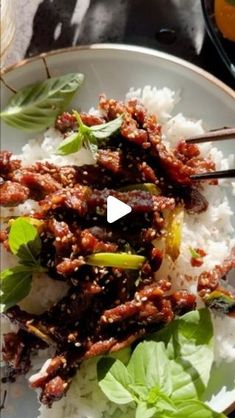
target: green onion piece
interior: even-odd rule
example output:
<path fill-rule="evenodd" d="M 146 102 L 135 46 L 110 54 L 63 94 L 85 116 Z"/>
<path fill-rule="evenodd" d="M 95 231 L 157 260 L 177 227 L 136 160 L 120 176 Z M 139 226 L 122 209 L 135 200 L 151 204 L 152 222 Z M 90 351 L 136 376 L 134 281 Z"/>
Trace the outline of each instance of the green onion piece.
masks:
<path fill-rule="evenodd" d="M 114 267 L 126 269 L 132 269 L 137 270 L 141 268 L 146 258 L 143 256 L 131 254 L 123 253 L 98 253 L 87 256 L 85 259 L 86 263 L 90 265 L 102 267 Z"/>
<path fill-rule="evenodd" d="M 202 258 L 200 254 L 195 250 L 191 247 L 189 247 L 189 250 L 191 254 L 191 257 L 194 259 L 198 259 Z"/>
<path fill-rule="evenodd" d="M 118 189 L 118 191 L 124 192 L 128 191 L 137 190 L 145 191 L 149 192 L 152 195 L 160 195 L 161 193 L 161 191 L 159 187 L 152 183 L 139 183 L 135 184 L 123 187 Z"/>
<path fill-rule="evenodd" d="M 235 300 L 233 297 L 229 296 L 218 290 L 215 290 L 209 294 L 204 296 L 204 300 L 207 306 L 211 308 L 211 309 L 215 309 L 224 313 L 227 314 L 234 312 L 235 312 Z"/>
<path fill-rule="evenodd" d="M 175 261 L 178 257 L 180 253 L 180 248 L 182 236 L 182 229 L 183 225 L 184 211 L 183 207 L 179 205 L 174 210 L 170 211 L 166 219 L 166 230 L 167 232 L 165 244 L 165 249 L 166 253 L 170 256 L 173 261 Z"/>
<path fill-rule="evenodd" d="M 39 327 L 40 326 L 35 326 L 31 324 L 28 324 L 27 327 L 27 331 L 35 336 L 40 339 L 44 341 L 49 344 L 52 344 L 53 342 L 49 335 L 45 334 Z"/>

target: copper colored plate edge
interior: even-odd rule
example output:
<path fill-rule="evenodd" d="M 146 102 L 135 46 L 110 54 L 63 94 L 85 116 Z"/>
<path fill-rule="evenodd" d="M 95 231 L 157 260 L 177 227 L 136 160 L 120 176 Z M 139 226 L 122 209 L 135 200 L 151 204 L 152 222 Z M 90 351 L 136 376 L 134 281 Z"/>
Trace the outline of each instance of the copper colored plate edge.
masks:
<path fill-rule="evenodd" d="M 222 90 L 232 98 L 235 99 L 235 90 L 228 86 L 217 78 L 211 74 L 197 66 L 173 55 L 168 54 L 160 51 L 156 51 L 150 48 L 121 44 L 113 44 L 106 43 L 102 44 L 96 44 L 77 46 L 55 50 L 50 51 L 36 56 L 31 58 L 25 59 L 17 63 L 5 68 L 1 70 L 1 77 L 17 69 L 30 64 L 38 60 L 44 60 L 45 58 L 62 54 L 72 52 L 78 52 L 82 50 L 99 50 L 101 51 L 114 50 L 130 52 L 139 53 L 151 56 L 172 62 L 192 71 L 198 75 L 205 79 Z"/>
<path fill-rule="evenodd" d="M 24 59 L 17 63 L 11 65 L 1 70 L 1 77 L 13 71 L 23 67 L 39 60 L 43 60 L 45 65 L 45 58 L 71 52 L 78 52 L 82 50 L 103 50 L 105 51 L 110 50 L 114 50 L 130 52 L 139 53 L 151 56 L 172 62 L 192 71 L 220 89 L 221 90 L 235 100 L 235 91 L 217 78 L 208 72 L 195 65 L 173 55 L 168 54 L 160 51 L 156 51 L 150 48 L 129 45 L 121 44 L 112 44 L 106 43 L 102 44 L 94 44 L 88 45 L 76 46 L 54 50 L 44 53 L 42 53 L 31 58 Z M 224 411 L 225 414 L 232 413 L 235 409 L 235 402 Z"/>

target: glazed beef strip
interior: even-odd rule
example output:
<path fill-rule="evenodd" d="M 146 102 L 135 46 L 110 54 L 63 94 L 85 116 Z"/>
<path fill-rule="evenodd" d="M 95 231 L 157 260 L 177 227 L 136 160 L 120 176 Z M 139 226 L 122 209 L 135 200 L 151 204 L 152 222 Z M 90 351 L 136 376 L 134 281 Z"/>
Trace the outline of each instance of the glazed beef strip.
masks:
<path fill-rule="evenodd" d="M 109 351 L 115 351 L 142 337 L 147 333 L 155 331 L 161 326 L 169 322 L 174 318 L 175 314 L 179 315 L 195 308 L 195 296 L 189 294 L 185 291 L 170 293 L 170 283 L 164 280 L 159 282 L 144 286 L 133 294 L 134 298 L 123 304 L 118 304 L 116 287 L 112 286 L 113 280 L 108 273 L 111 288 L 102 292 L 80 291 L 76 294 L 76 287 L 70 289 L 68 294 L 65 298 L 49 311 L 39 316 L 31 316 L 17 308 L 12 308 L 7 311 L 7 315 L 15 322 L 34 336 L 41 336 L 43 343 L 45 339 L 45 335 L 54 341 L 57 347 L 57 353 L 48 365 L 46 374 L 44 366 L 40 374 L 33 376 L 30 380 L 32 386 L 42 388 L 41 401 L 49 405 L 56 399 L 60 399 L 67 390 L 72 376 L 83 359 L 107 353 Z M 58 383 L 56 391 L 51 390 L 56 381 Z M 106 309 L 112 300 L 111 306 L 117 304 L 110 309 Z M 62 324 L 66 324 L 63 328 Z"/>
<path fill-rule="evenodd" d="M 124 113 L 124 120 L 120 131 L 123 138 L 140 146 L 145 149 L 148 149 L 150 154 L 156 159 L 156 163 L 161 167 L 164 172 L 166 177 L 174 184 L 187 185 L 191 185 L 190 175 L 195 174 L 195 172 L 206 171 L 215 169 L 213 162 L 200 157 L 200 153 L 198 147 L 194 145 L 193 147 L 185 142 L 181 143 L 181 147 L 172 152 L 166 148 L 162 141 L 161 132 L 161 127 L 157 122 L 156 116 L 148 116 L 145 108 L 135 99 L 131 100 L 126 104 L 116 101 L 112 99 L 108 100 L 105 95 L 101 95 L 99 105 L 101 110 L 105 115 L 107 120 L 111 120 Z M 184 160 L 181 156 L 182 154 L 187 157 Z M 197 163 L 194 162 L 197 157 Z M 179 157 L 179 150 L 181 155 Z"/>
<path fill-rule="evenodd" d="M 1 191 L 1 206 L 15 206 L 30 198 L 39 202 L 39 210 L 31 216 L 41 221 L 39 232 L 42 246 L 40 257 L 42 266 L 46 267 L 52 279 L 67 281 L 70 287 L 66 296 L 41 315 L 32 315 L 15 306 L 9 309 L 5 314 L 20 327 L 18 334 L 6 334 L 5 339 L 4 354 L 6 362 L 11 365 L 9 377 L 28 371 L 30 364 L 30 354 L 39 348 L 55 347 L 54 357 L 48 360 L 40 372 L 30 379 L 31 387 L 41 388 L 40 400 L 49 406 L 65 394 L 74 375 L 82 360 L 126 347 L 147 334 L 155 331 L 175 317 L 195 308 L 195 296 L 185 291 L 172 292 L 170 283 L 166 280 L 155 281 L 154 273 L 159 269 L 164 255 L 164 249 L 154 247 L 153 240 L 162 238 L 166 228 L 165 212 L 174 209 L 179 202 L 190 212 L 199 213 L 207 208 L 207 202 L 200 192 L 200 184 L 192 185 L 190 175 L 206 169 L 214 170 L 213 163 L 202 158 L 198 147 L 181 141 L 173 151 L 169 151 L 162 141 L 161 127 L 155 117 L 147 115 L 146 109 L 136 100 L 131 100 L 125 104 L 101 96 L 99 105 L 102 116 L 81 114 L 82 121 L 89 126 L 101 124 L 110 121 L 123 113 L 123 122 L 119 132 L 111 137 L 109 141 L 100 144 L 95 165 L 58 167 L 48 162 L 37 162 L 25 167 L 7 151 L 0 153 Z M 86 256 L 99 252 L 123 252 L 143 255 L 146 259 L 141 269 L 135 271 L 109 267 L 104 268 L 85 265 Z M 132 213 L 110 226 L 106 221 L 107 199 L 110 194 L 132 207 Z M 66 138 L 77 127 L 76 118 L 67 112 L 57 117 L 56 126 Z M 144 182 L 157 186 L 160 194 L 156 195 L 141 189 L 121 190 L 126 186 L 131 186 Z M 0 233 L 0 240 L 9 251 L 8 239 L 9 227 Z"/>
<path fill-rule="evenodd" d="M 235 248 L 233 248 L 230 255 L 227 257 L 221 265 L 217 265 L 210 271 L 206 272 L 206 271 L 201 273 L 198 280 L 198 286 L 197 290 L 198 290 L 200 296 L 203 298 L 208 294 L 221 287 L 220 286 L 220 282 L 234 267 L 235 269 Z"/>
<path fill-rule="evenodd" d="M 11 160 L 11 154 L 4 151 L 0 159 L 0 170 L 3 179 L 13 182 L 19 197 L 12 198 L 12 204 L 21 203 L 29 197 L 38 200 L 42 199 L 47 195 L 54 192 L 62 187 L 72 187 L 78 184 L 85 184 L 95 186 L 99 188 L 105 187 L 117 187 L 127 183 L 150 182 L 155 184 L 159 182 L 159 178 L 163 174 L 168 184 L 191 186 L 190 175 L 205 170 L 213 170 L 214 166 L 211 161 L 201 158 L 199 150 L 196 145 L 187 144 L 182 141 L 173 152 L 168 150 L 162 141 L 160 126 L 157 122 L 156 117 L 147 115 L 146 109 L 135 100 L 131 100 L 126 104 L 112 100 L 107 100 L 105 96 L 100 97 L 100 107 L 106 119 L 84 114 L 81 117 L 90 125 L 97 124 L 114 119 L 117 115 L 124 114 L 123 123 L 120 130 L 120 135 L 109 142 L 110 148 L 106 149 L 106 145 L 98 151 L 97 166 L 87 166 L 82 168 L 76 167 L 66 167 L 58 168 L 49 163 L 37 163 L 31 166 L 22 168 L 18 160 Z M 73 129 L 75 121 L 73 116 L 66 113 L 58 118 L 56 125 L 62 132 Z M 20 195 L 15 182 L 29 189 L 28 192 Z M 11 198 L 2 202 L 5 206 L 11 204 Z M 156 173 L 156 169 L 160 172 L 160 176 Z"/>
<path fill-rule="evenodd" d="M 35 350 L 44 349 L 48 347 L 48 344 L 40 338 L 37 337 L 28 332 L 27 333 L 23 327 L 17 333 L 11 332 L 4 335 L 4 343 L 2 351 L 4 361 L 5 361 L 8 366 L 5 377 L 3 378 L 3 382 L 14 381 L 17 376 L 22 374 L 26 374 L 30 369 L 31 365 L 31 361 L 30 359 L 32 351 Z M 11 317 L 14 321 L 14 316 L 9 313 L 9 317 Z"/>

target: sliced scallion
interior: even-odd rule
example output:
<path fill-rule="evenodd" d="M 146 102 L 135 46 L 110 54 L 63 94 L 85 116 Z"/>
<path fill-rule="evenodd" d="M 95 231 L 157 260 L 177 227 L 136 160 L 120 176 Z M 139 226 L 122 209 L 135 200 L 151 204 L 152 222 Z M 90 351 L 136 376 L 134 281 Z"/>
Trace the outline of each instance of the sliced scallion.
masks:
<path fill-rule="evenodd" d="M 159 187 L 152 183 L 136 183 L 138 184 L 129 185 L 118 189 L 119 191 L 124 192 L 135 190 L 139 190 L 148 192 L 152 195 L 160 195 L 161 193 L 161 191 Z"/>
<path fill-rule="evenodd" d="M 86 263 L 90 265 L 102 267 L 113 267 L 127 269 L 132 269 L 137 270 L 141 268 L 145 260 L 145 257 L 143 256 L 133 254 L 123 253 L 97 253 L 87 256 L 85 259 Z"/>

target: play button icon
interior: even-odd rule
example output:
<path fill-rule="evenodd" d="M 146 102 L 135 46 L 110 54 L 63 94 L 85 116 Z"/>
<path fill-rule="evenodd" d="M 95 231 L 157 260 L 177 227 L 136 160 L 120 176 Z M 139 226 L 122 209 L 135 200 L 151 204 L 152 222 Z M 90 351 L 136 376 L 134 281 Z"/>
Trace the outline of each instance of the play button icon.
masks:
<path fill-rule="evenodd" d="M 112 196 L 109 196 L 107 199 L 107 219 L 108 223 L 112 223 L 118 220 L 128 214 L 132 211 L 132 208 L 128 205 L 124 203 L 118 199 Z"/>

